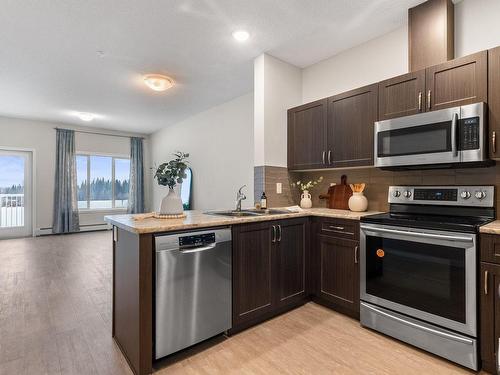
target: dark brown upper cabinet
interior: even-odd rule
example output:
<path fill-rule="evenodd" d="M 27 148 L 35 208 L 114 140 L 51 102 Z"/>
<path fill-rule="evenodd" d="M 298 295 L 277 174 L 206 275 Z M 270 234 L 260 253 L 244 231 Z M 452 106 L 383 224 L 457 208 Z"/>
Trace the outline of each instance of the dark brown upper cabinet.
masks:
<path fill-rule="evenodd" d="M 288 168 L 297 170 L 306 169 L 326 168 L 327 146 L 327 99 L 321 100 L 306 104 L 288 110 Z"/>
<path fill-rule="evenodd" d="M 416 114 L 425 111 L 425 70 L 418 71 L 406 74 L 380 82 L 378 87 L 379 91 L 379 120 L 385 120 L 393 118 Z"/>
<path fill-rule="evenodd" d="M 378 84 L 367 86 L 334 96 L 328 99 L 328 143 L 327 162 L 330 167 L 339 167 L 362 166 L 373 165 L 373 130 L 374 122 L 377 121 L 378 105 Z"/>
<path fill-rule="evenodd" d="M 478 53 L 453 60 L 445 63 L 430 67 L 426 69 L 426 97 L 427 111 L 436 110 L 479 102 L 487 102 L 487 90 L 488 80 L 487 73 L 488 60 L 487 51 L 483 51 Z"/>
<path fill-rule="evenodd" d="M 489 124 L 490 142 L 489 149 L 491 158 L 500 158 L 500 144 L 497 139 L 500 135 L 500 47 L 488 51 L 488 96 L 489 118 Z"/>
<path fill-rule="evenodd" d="M 409 71 L 412 72 L 420 70 L 430 66 L 450 60 L 454 58 L 454 6 L 451 0 L 429 0 L 408 10 Z"/>

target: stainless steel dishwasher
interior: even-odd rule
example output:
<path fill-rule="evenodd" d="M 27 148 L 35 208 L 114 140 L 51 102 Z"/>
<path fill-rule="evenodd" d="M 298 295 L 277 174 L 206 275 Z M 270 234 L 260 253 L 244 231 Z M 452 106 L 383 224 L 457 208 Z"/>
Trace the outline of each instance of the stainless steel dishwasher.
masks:
<path fill-rule="evenodd" d="M 231 229 L 223 228 L 155 236 L 156 261 L 155 324 L 155 358 L 157 359 L 173 353 L 224 332 L 231 328 L 232 276 L 231 241 Z"/>

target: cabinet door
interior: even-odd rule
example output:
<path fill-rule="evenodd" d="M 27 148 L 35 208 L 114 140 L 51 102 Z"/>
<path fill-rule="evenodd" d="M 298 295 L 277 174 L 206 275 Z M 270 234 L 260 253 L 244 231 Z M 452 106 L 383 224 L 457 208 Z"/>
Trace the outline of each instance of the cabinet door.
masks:
<path fill-rule="evenodd" d="M 329 145 L 327 159 L 331 167 L 368 166 L 373 165 L 373 144 L 374 122 L 377 121 L 378 103 L 378 85 L 375 84 L 334 96 L 328 99 L 328 141 Z"/>
<path fill-rule="evenodd" d="M 480 305 L 481 317 L 481 326 L 480 330 L 481 338 L 481 356 L 483 364 L 483 369 L 495 374 L 497 361 L 498 345 L 498 341 L 500 337 L 500 266 L 487 263 L 481 263 Z"/>
<path fill-rule="evenodd" d="M 273 278 L 272 235 L 272 227 L 270 222 L 235 226 L 233 230 L 233 326 L 246 321 L 251 320 L 269 312 L 273 308 L 272 303 Z"/>
<path fill-rule="evenodd" d="M 327 132 L 327 100 L 323 99 L 312 103 L 310 103 L 288 110 L 288 168 L 297 170 L 306 169 L 322 168 L 326 166 Z"/>
<path fill-rule="evenodd" d="M 302 300 L 306 297 L 306 256 L 308 245 L 308 219 L 295 219 L 293 220 L 284 220 L 277 222 L 277 245 L 276 249 L 277 259 L 277 284 L 276 294 L 277 304 L 282 306 Z"/>
<path fill-rule="evenodd" d="M 319 265 L 319 285 L 318 296 L 332 303 L 334 307 L 338 307 L 341 311 L 355 316 L 359 315 L 359 271 L 358 256 L 359 242 L 336 238 L 323 235 L 318 235 Z"/>
<path fill-rule="evenodd" d="M 380 82 L 378 86 L 379 94 L 379 113 L 378 120 L 384 120 L 404 116 L 416 114 L 425 111 L 425 70 L 420 70 Z"/>
<path fill-rule="evenodd" d="M 488 96 L 489 118 L 489 123 L 490 145 L 489 149 L 491 158 L 500 158 L 500 144 L 497 139 L 500 135 L 500 47 L 488 51 Z"/>
<path fill-rule="evenodd" d="M 441 64 L 426 69 L 427 110 L 436 110 L 479 102 L 487 102 L 487 52 L 483 51 L 478 53 L 460 58 Z"/>

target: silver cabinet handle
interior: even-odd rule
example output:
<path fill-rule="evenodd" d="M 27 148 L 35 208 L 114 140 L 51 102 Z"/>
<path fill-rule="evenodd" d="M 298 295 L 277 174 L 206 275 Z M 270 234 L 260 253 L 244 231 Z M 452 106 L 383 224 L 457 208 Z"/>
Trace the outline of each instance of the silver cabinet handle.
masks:
<path fill-rule="evenodd" d="M 464 337 L 457 336 L 449 333 L 439 331 L 432 328 L 408 321 L 404 319 L 397 317 L 361 302 L 361 304 L 363 307 L 373 311 L 378 314 L 401 323 L 424 331 L 443 337 L 456 341 L 470 345 L 473 345 L 474 342 Z"/>
<path fill-rule="evenodd" d="M 496 131 L 493 131 L 492 134 L 492 153 L 496 154 Z"/>
<path fill-rule="evenodd" d="M 330 225 L 329 228 L 329 229 L 333 230 L 337 230 L 341 231 L 345 230 L 345 227 L 339 226 Z"/>
<path fill-rule="evenodd" d="M 332 151 L 330 149 L 328 152 L 328 164 L 332 164 L 331 155 L 332 155 Z"/>
<path fill-rule="evenodd" d="M 427 99 L 427 109 L 430 110 L 431 108 L 431 90 L 428 90 Z"/>
<path fill-rule="evenodd" d="M 451 127 L 451 144 L 453 156 L 458 156 L 457 137 L 457 129 L 458 115 L 457 113 L 453 114 L 453 115 Z"/>
<path fill-rule="evenodd" d="M 355 264 L 359 263 L 358 262 L 358 254 L 359 246 L 355 246 L 354 257 Z"/>
<path fill-rule="evenodd" d="M 326 162 L 326 151 L 322 151 L 322 162 L 325 166 Z"/>
<path fill-rule="evenodd" d="M 418 110 L 421 111 L 422 111 L 422 92 L 420 91 L 418 95 Z"/>
<path fill-rule="evenodd" d="M 489 275 L 488 271 L 485 271 L 484 276 L 484 294 L 487 295 L 488 295 L 488 281 Z"/>
<path fill-rule="evenodd" d="M 276 243 L 276 226 L 273 225 L 272 227 L 273 235 L 272 239 L 272 243 Z"/>
<path fill-rule="evenodd" d="M 277 242 L 281 242 L 282 236 L 282 232 L 281 225 L 279 225 L 277 226 L 278 230 L 278 235 Z"/>

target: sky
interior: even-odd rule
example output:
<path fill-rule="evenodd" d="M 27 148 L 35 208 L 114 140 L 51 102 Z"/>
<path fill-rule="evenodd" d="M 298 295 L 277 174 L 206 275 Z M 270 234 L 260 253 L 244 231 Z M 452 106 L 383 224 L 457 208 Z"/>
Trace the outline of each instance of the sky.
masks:
<path fill-rule="evenodd" d="M 90 156 L 91 172 L 90 180 L 97 178 L 105 178 L 105 180 L 111 179 L 112 173 L 112 157 Z M 129 179 L 130 167 L 130 163 L 128 159 L 115 159 L 115 178 L 119 180 L 124 180 Z M 77 180 L 78 186 L 86 179 L 87 173 L 87 156 L 77 156 Z"/>
<path fill-rule="evenodd" d="M 19 156 L 10 156 L 0 155 L 0 187 L 9 187 L 13 185 L 24 184 L 24 158 Z"/>

